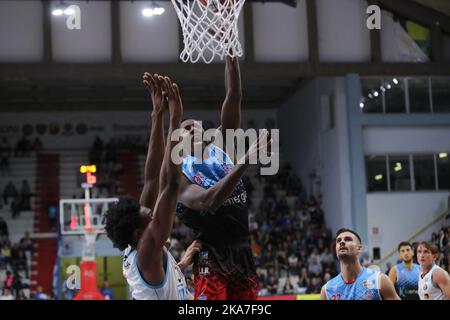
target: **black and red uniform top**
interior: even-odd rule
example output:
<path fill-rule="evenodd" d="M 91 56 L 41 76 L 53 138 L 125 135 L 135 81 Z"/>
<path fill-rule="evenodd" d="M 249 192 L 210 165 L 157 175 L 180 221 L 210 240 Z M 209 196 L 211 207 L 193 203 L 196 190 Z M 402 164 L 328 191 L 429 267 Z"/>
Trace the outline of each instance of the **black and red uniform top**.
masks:
<path fill-rule="evenodd" d="M 248 219 L 248 200 L 244 184 L 241 180 L 225 203 L 214 211 L 195 211 L 179 202 L 177 206 L 177 215 L 181 221 L 193 230 L 195 239 L 201 241 L 203 248 L 200 258 L 206 254 L 208 259 L 212 259 L 219 270 L 210 270 L 225 275 L 238 273 L 248 275 L 256 273 L 250 245 Z M 183 173 L 189 181 L 207 189 L 211 187 L 224 177 L 233 169 L 234 165 L 228 155 L 215 145 L 209 145 L 209 158 L 201 160 L 190 155 L 183 160 Z M 198 260 L 194 260 L 194 267 Z"/>

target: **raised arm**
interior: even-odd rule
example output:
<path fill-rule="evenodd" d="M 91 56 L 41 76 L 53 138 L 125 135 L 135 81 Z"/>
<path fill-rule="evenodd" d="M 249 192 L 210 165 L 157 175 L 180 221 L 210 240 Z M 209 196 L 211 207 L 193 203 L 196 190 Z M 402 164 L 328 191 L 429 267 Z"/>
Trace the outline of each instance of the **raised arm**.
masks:
<path fill-rule="evenodd" d="M 221 125 L 222 131 L 224 134 L 226 129 L 235 129 L 240 128 L 241 124 L 241 102 L 242 94 L 240 74 L 239 63 L 237 58 L 231 58 L 227 56 L 225 66 L 225 88 L 226 94 L 225 99 L 222 106 L 221 113 Z"/>
<path fill-rule="evenodd" d="M 163 119 L 163 115 L 165 107 L 165 94 L 162 89 L 162 77 L 156 74 L 153 76 L 146 72 L 143 77 L 143 82 L 150 94 L 153 105 L 153 110 L 151 115 L 152 123 L 144 172 L 144 183 L 142 192 L 140 198 L 140 204 L 154 211 L 154 208 L 159 191 L 159 184 L 160 170 L 164 155 L 164 140 Z"/>
<path fill-rule="evenodd" d="M 205 189 L 195 184 L 191 184 L 186 178 L 182 180 L 179 201 L 189 208 L 198 211 L 214 211 L 220 207 L 228 198 L 236 187 L 245 171 L 249 165 L 249 158 L 256 153 L 261 148 L 267 147 L 272 141 L 267 141 L 268 133 L 267 131 L 263 131 L 259 138 L 250 147 L 246 155 L 244 161 L 239 161 L 233 170 L 209 189 Z"/>
<path fill-rule="evenodd" d="M 397 293 L 396 293 L 394 285 L 387 275 L 386 275 L 382 273 L 379 275 L 380 279 L 380 293 L 383 300 L 401 300 Z"/>
<path fill-rule="evenodd" d="M 172 141 L 172 132 L 179 128 L 182 114 L 182 105 L 179 90 L 177 85 L 172 83 L 168 77 L 164 77 L 164 86 L 167 93 L 170 116 L 168 137 L 161 169 L 160 184 L 160 192 L 157 199 L 153 213 L 152 221 L 148 225 L 141 236 L 138 247 L 138 266 L 141 273 L 145 280 L 152 284 L 160 284 L 164 279 L 165 273 L 164 269 L 166 258 L 163 253 L 163 246 L 170 235 L 172 229 L 179 189 L 181 173 L 181 165 L 174 163 L 171 158 L 172 149 L 179 141 Z"/>

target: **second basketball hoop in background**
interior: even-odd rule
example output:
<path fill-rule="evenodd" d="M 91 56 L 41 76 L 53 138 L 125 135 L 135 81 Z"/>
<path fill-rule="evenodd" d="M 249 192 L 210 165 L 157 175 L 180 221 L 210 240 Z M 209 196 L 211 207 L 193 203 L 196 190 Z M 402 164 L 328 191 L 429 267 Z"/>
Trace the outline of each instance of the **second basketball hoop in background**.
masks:
<path fill-rule="evenodd" d="M 184 47 L 180 55 L 181 61 L 195 63 L 201 60 L 206 63 L 210 63 L 215 59 L 219 58 L 223 60 L 225 56 L 235 57 L 239 57 L 243 55 L 242 47 L 239 41 L 238 23 L 238 19 L 245 1 L 246 0 L 171 0 L 174 6 L 182 28 Z"/>

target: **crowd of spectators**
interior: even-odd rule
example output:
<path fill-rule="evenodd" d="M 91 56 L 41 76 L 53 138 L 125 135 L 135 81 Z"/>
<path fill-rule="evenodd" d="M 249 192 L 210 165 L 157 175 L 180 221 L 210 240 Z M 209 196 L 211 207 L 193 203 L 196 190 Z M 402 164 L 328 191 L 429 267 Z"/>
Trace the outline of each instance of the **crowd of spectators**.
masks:
<path fill-rule="evenodd" d="M 110 197 L 118 194 L 118 176 L 124 171 L 119 160 L 119 147 L 115 139 L 110 139 L 106 144 L 98 137 L 96 137 L 89 154 L 90 163 L 97 165 L 97 172 L 96 174 L 97 178 L 96 191 L 98 194 L 93 196 L 100 197 Z"/>
<path fill-rule="evenodd" d="M 19 191 L 12 181 L 10 181 L 4 186 L 2 194 L 0 198 L 0 210 L 5 206 L 9 205 L 11 213 L 12 218 L 17 218 L 22 211 L 27 211 L 32 210 L 31 202 L 31 198 L 36 195 L 31 191 L 29 183 L 26 179 L 24 179 L 20 188 L 20 193 Z"/>
<path fill-rule="evenodd" d="M 265 186 L 262 200 L 255 210 L 250 213 L 251 246 L 257 267 L 261 295 L 284 295 L 304 293 L 316 294 L 320 292 L 321 287 L 328 279 L 337 274 L 336 260 L 333 251 L 333 239 L 330 230 L 326 228 L 324 214 L 321 208 L 322 197 L 308 196 L 302 184 L 289 165 L 281 169 L 278 175 L 258 178 L 262 180 Z"/>
<path fill-rule="evenodd" d="M 22 300 L 30 298 L 29 281 L 29 269 L 28 260 L 29 262 L 33 251 L 33 245 L 28 231 L 19 243 L 12 244 L 9 239 L 7 226 L 3 219 L 0 216 L 0 291 L 1 293 L 0 300 Z"/>

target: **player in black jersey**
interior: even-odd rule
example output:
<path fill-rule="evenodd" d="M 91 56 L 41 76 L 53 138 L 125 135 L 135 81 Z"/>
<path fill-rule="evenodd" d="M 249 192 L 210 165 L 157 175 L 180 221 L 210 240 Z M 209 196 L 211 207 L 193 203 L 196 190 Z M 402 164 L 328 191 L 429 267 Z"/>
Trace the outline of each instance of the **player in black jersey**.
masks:
<path fill-rule="evenodd" d="M 241 178 L 248 166 L 248 162 L 235 164 L 225 152 L 214 144 L 204 145 L 204 143 L 194 139 L 194 143 L 202 143 L 202 148 L 208 158 L 198 159 L 191 155 L 187 155 L 183 160 L 183 173 L 186 179 L 182 179 L 177 213 L 180 219 L 194 231 L 195 239 L 201 241 L 203 249 L 194 260 L 195 290 L 195 298 L 208 300 L 243 299 L 249 300 L 257 298 L 258 290 L 258 280 L 250 246 L 248 222 L 248 203 L 246 190 Z M 241 116 L 241 86 L 238 60 L 227 57 L 225 69 L 225 83 L 226 95 L 221 112 L 221 131 L 240 128 Z M 246 156 L 247 161 L 250 154 L 258 151 L 258 143 L 260 148 L 266 145 L 267 131 L 251 147 Z M 199 133 L 194 120 L 186 120 L 182 122 L 181 127 L 187 130 L 194 136 Z"/>

